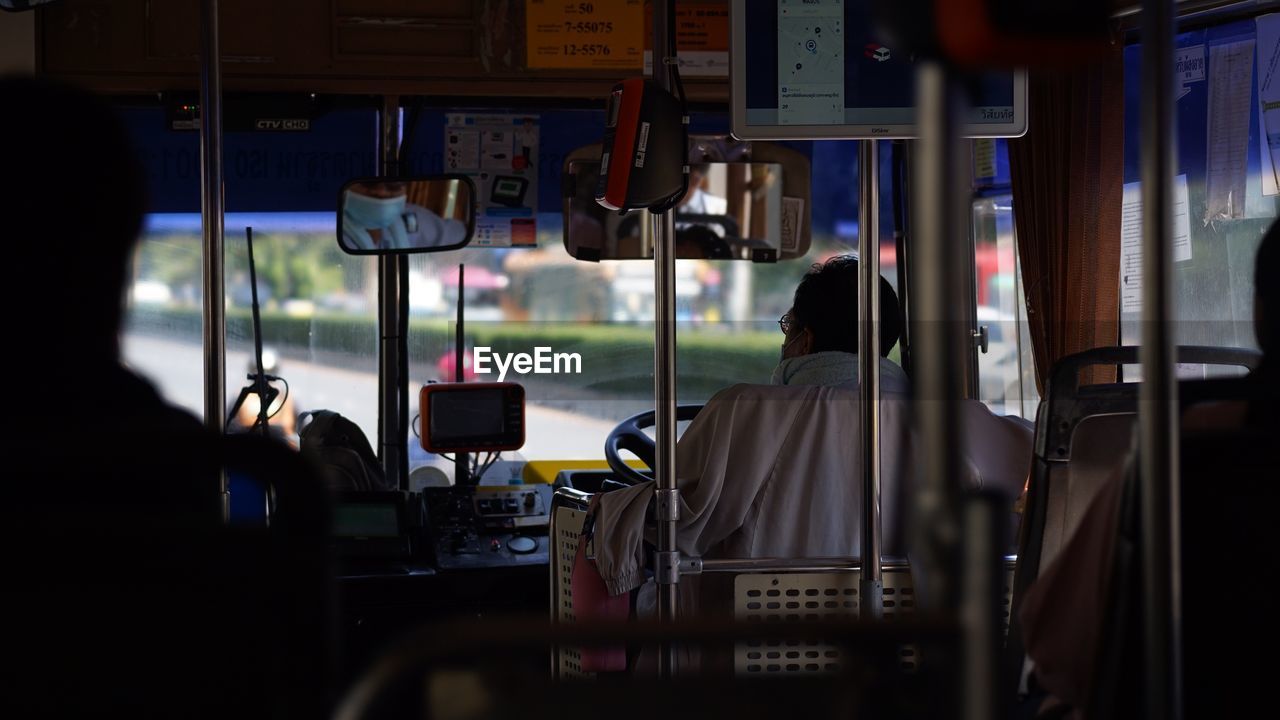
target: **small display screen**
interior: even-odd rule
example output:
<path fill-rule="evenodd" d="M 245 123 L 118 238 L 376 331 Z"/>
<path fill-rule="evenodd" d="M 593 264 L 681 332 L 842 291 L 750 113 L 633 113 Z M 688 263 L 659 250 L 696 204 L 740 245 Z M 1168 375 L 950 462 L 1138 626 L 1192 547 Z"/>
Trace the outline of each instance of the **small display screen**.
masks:
<path fill-rule="evenodd" d="M 515 180 L 499 180 L 496 184 L 496 192 L 505 195 L 515 195 L 519 193 L 520 187 L 519 181 Z"/>
<path fill-rule="evenodd" d="M 431 396 L 429 426 L 430 436 L 433 442 L 445 444 L 456 441 L 501 437 L 506 430 L 505 415 L 506 406 L 504 388 L 495 388 L 486 390 L 438 391 Z"/>
<path fill-rule="evenodd" d="M 398 537 L 400 533 L 398 510 L 394 504 L 356 503 L 340 503 L 335 507 L 333 516 L 334 526 L 334 534 L 339 537 Z"/>

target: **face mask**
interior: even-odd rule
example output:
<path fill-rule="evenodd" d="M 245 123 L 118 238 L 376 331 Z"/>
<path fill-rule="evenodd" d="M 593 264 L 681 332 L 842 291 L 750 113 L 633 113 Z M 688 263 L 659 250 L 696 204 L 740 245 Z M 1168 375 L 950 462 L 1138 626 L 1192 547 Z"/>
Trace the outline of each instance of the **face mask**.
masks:
<path fill-rule="evenodd" d="M 785 362 L 786 358 L 786 353 L 789 347 L 799 340 L 803 335 L 803 333 L 798 333 L 792 339 L 781 344 L 780 349 L 780 362 Z"/>
<path fill-rule="evenodd" d="M 345 199 L 344 212 L 350 219 L 366 229 L 379 229 L 387 227 L 398 221 L 405 210 L 406 196 L 400 196 L 388 198 L 379 198 L 353 193 L 347 193 Z"/>
<path fill-rule="evenodd" d="M 783 359 L 774 369 L 771 375 L 770 382 L 771 385 L 786 385 L 792 373 L 795 363 L 798 358 Z"/>

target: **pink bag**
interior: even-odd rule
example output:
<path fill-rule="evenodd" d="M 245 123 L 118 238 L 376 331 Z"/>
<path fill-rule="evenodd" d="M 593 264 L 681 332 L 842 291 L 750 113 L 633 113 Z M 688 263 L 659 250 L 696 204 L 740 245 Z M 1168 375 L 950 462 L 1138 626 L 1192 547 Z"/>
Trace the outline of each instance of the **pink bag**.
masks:
<path fill-rule="evenodd" d="M 571 576 L 571 594 L 575 618 L 579 621 L 624 621 L 629 618 L 630 608 L 629 592 L 611 596 L 594 562 L 587 558 L 587 548 L 593 537 L 592 528 L 594 517 L 589 515 L 579 539 Z M 585 672 L 613 672 L 626 670 L 627 664 L 625 645 L 595 645 L 581 648 L 581 669 Z"/>

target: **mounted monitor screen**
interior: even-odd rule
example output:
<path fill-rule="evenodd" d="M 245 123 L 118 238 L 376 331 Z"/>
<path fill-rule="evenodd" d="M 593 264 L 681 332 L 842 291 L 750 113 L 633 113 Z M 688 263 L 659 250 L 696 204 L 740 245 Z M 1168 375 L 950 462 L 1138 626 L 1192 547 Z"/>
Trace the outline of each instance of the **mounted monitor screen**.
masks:
<path fill-rule="evenodd" d="M 902 138 L 915 136 L 915 67 L 910 54 L 885 46 L 871 21 L 869 0 L 733 0 L 731 13 L 732 91 L 732 133 L 740 139 L 806 138 L 811 139 Z M 1026 133 L 1026 76 L 1020 72 L 992 72 L 980 76 L 964 134 L 969 137 L 1015 137 Z"/>
<path fill-rule="evenodd" d="M 420 435 L 422 448 L 430 452 L 493 452 L 518 449 L 524 445 L 524 389 L 517 383 L 435 383 L 423 386 L 419 395 L 421 426 Z"/>

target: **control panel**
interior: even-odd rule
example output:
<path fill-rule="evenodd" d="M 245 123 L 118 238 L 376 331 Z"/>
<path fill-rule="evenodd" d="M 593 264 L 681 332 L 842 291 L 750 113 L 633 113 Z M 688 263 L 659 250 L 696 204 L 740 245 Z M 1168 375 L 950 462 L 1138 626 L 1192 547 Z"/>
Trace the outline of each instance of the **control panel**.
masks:
<path fill-rule="evenodd" d="M 548 560 L 548 543 L 549 511 L 553 488 L 546 484 L 437 488 L 424 488 L 423 498 L 428 510 L 429 544 L 434 550 L 434 565 L 441 570 L 546 564 Z"/>

